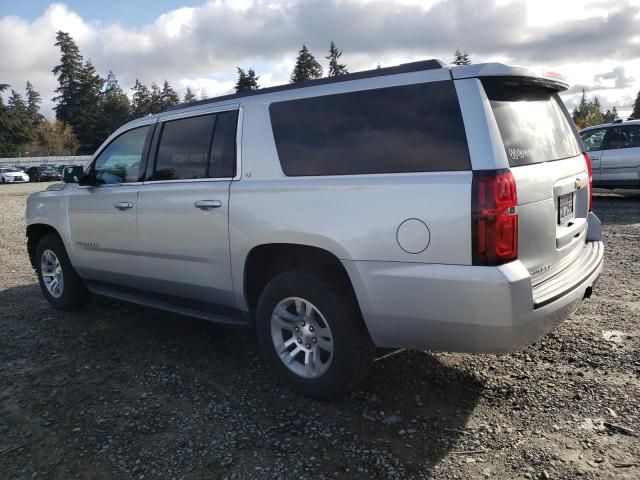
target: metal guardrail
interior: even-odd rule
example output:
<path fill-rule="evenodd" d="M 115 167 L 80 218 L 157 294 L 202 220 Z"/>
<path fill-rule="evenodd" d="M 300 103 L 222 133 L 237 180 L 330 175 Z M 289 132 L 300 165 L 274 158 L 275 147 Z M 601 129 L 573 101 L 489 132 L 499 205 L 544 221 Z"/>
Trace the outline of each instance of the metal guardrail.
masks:
<path fill-rule="evenodd" d="M 0 158 L 0 167 L 12 166 L 29 167 L 35 165 L 47 164 L 62 165 L 85 165 L 91 160 L 92 156 L 88 155 L 89 156 L 53 156 L 31 157 L 24 157 Z"/>

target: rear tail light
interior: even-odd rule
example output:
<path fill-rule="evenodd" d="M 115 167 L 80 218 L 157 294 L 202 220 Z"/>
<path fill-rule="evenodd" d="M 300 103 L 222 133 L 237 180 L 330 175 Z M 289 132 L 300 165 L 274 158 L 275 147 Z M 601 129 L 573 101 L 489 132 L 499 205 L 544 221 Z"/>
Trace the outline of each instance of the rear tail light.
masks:
<path fill-rule="evenodd" d="M 589 185 L 589 195 L 588 210 L 592 212 L 592 196 L 593 184 L 592 167 L 591 160 L 587 153 L 583 153 L 584 158 L 585 160 L 588 173 Z"/>
<path fill-rule="evenodd" d="M 500 265 L 517 259 L 518 253 L 518 228 L 517 195 L 516 182 L 510 170 L 499 170 L 497 171 L 478 171 L 473 173 L 472 192 L 472 211 L 473 265 L 484 265 L 491 266 Z"/>

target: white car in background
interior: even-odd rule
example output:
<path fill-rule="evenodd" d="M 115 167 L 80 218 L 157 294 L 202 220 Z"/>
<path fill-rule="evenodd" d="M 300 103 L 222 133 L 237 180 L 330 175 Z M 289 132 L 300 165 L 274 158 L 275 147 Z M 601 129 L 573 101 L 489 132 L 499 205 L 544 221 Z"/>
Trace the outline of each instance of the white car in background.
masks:
<path fill-rule="evenodd" d="M 0 183 L 24 183 L 29 182 L 30 179 L 26 172 L 20 170 L 16 168 L 10 167 L 6 167 L 4 168 L 0 168 Z"/>

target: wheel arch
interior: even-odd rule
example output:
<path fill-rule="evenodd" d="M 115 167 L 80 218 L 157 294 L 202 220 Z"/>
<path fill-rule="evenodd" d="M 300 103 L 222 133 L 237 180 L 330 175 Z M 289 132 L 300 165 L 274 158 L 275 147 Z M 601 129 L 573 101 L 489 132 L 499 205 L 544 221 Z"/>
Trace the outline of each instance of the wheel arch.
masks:
<path fill-rule="evenodd" d="M 35 270 L 37 267 L 37 263 L 35 257 L 35 251 L 40 240 L 45 236 L 49 234 L 56 234 L 62 241 L 62 237 L 56 228 L 48 224 L 36 223 L 27 226 L 26 232 L 27 242 L 27 249 L 31 265 Z"/>
<path fill-rule="evenodd" d="M 253 247 L 248 253 L 245 259 L 243 275 L 243 292 L 246 303 L 251 313 L 255 311 L 260 294 L 270 280 L 281 273 L 298 268 L 309 267 L 326 267 L 332 269 L 346 281 L 357 304 L 358 302 L 349 274 L 340 260 L 334 253 L 320 247 L 303 244 L 291 243 L 265 243 Z"/>

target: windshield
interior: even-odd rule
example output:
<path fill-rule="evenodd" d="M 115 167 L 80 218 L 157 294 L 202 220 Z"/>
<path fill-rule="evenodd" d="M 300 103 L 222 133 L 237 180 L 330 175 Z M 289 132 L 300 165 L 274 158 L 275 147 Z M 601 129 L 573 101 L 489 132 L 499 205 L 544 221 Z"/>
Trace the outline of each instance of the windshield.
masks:
<path fill-rule="evenodd" d="M 580 147 L 560 100 L 555 92 L 539 86 L 522 84 L 512 80 L 491 80 L 482 82 L 486 92 L 501 135 L 510 166 L 518 166 L 556 160 L 575 156 L 581 153 Z"/>

